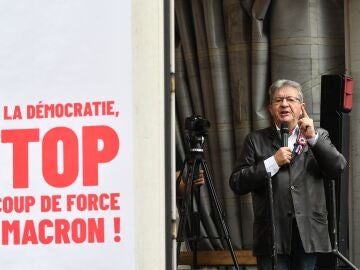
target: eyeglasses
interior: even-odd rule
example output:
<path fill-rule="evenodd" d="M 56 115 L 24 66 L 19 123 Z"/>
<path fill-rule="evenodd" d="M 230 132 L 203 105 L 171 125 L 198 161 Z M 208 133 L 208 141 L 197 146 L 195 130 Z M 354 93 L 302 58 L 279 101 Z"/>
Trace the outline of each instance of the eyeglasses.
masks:
<path fill-rule="evenodd" d="M 287 97 L 274 97 L 272 103 L 277 104 L 277 105 L 282 103 L 285 99 L 288 103 L 292 104 L 295 104 L 296 102 L 300 102 L 301 104 L 301 100 L 297 97 L 289 96 L 285 96 Z"/>

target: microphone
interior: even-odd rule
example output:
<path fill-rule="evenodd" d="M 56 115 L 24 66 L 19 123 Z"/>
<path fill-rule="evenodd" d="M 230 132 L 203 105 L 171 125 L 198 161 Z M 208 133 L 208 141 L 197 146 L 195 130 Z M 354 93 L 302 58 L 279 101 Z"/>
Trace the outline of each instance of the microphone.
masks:
<path fill-rule="evenodd" d="M 288 139 L 289 131 L 288 124 L 286 123 L 282 123 L 281 126 L 280 130 L 281 134 L 281 138 L 282 144 L 283 147 L 287 147 L 288 145 Z"/>

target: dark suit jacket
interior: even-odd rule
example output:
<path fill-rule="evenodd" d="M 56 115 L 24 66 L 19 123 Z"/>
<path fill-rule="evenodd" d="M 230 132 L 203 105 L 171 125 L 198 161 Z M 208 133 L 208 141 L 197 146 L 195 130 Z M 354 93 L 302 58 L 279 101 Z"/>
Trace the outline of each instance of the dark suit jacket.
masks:
<path fill-rule="evenodd" d="M 276 235 L 276 246 L 279 254 L 289 254 L 291 250 L 291 234 L 293 218 L 296 219 L 305 252 L 328 252 L 332 250 L 329 239 L 327 213 L 324 186 L 324 179 L 331 179 L 339 176 L 346 165 L 346 160 L 332 144 L 326 130 L 320 128 L 316 130 L 319 135 L 317 143 L 311 148 L 307 143 L 301 153 L 293 157 L 290 165 L 281 168 L 272 178 Z M 252 191 L 254 216 L 253 233 L 253 255 L 270 255 L 272 250 L 271 239 L 271 229 L 268 211 L 268 204 L 266 188 L 267 173 L 263 161 L 273 155 L 281 146 L 281 141 L 275 127 L 270 127 L 265 129 L 254 131 L 246 137 L 240 158 L 230 178 L 230 186 L 237 194 L 245 194 Z"/>

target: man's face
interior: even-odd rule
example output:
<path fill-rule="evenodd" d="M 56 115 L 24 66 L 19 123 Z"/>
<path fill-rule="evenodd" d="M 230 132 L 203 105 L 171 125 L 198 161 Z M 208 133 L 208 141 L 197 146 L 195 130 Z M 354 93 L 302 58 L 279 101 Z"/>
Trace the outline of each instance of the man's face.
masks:
<path fill-rule="evenodd" d="M 294 129 L 298 121 L 301 117 L 303 113 L 302 110 L 304 103 L 301 102 L 299 98 L 297 89 L 290 86 L 285 86 L 275 91 L 275 93 L 268 108 L 276 125 L 280 127 L 281 123 L 287 122 L 289 126 L 289 129 Z"/>

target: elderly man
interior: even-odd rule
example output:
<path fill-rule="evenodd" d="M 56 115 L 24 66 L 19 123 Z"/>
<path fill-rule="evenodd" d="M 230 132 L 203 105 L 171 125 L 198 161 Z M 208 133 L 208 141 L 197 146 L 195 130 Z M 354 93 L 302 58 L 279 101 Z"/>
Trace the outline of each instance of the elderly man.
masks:
<path fill-rule="evenodd" d="M 271 229 L 268 210 L 269 204 L 266 191 L 266 180 L 269 172 L 272 178 L 276 235 L 275 244 L 278 255 L 277 270 L 290 269 L 314 269 L 316 261 L 316 252 L 331 252 L 331 246 L 328 233 L 328 225 L 324 186 L 324 180 L 338 177 L 346 166 L 346 160 L 337 150 L 331 142 L 327 131 L 323 129 L 314 127 L 313 121 L 307 114 L 303 100 L 301 85 L 296 82 L 288 80 L 278 80 L 269 87 L 269 103 L 268 108 L 273 120 L 273 126 L 252 132 L 245 139 L 240 158 L 230 178 L 230 187 L 238 194 L 252 193 L 254 214 L 253 235 L 253 250 L 258 262 L 258 269 L 272 269 L 271 252 L 272 254 Z M 281 146 L 280 128 L 282 123 L 288 123 L 289 137 L 287 146 Z"/>

